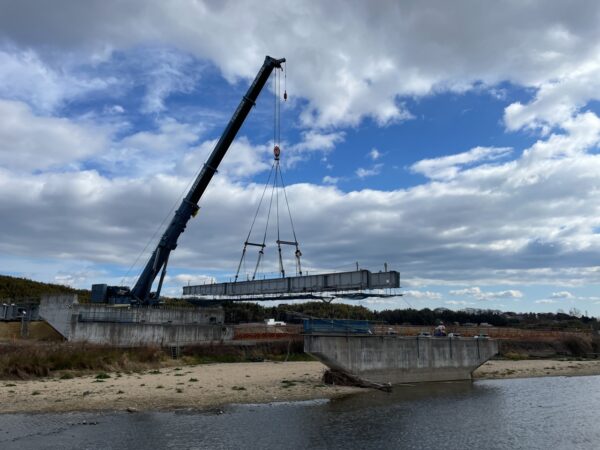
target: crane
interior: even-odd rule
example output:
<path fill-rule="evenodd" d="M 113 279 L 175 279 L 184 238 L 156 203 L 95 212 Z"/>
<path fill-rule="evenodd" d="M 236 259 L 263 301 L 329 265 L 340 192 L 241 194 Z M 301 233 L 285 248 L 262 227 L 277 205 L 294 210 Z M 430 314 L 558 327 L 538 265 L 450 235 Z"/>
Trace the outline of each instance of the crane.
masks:
<path fill-rule="evenodd" d="M 219 165 L 270 76 L 273 70 L 282 68 L 285 58 L 279 59 L 266 56 L 265 60 L 249 89 L 243 97 L 220 138 L 189 191 L 182 201 L 132 289 L 126 286 L 109 286 L 105 284 L 96 284 L 92 286 L 92 302 L 101 303 L 125 303 L 145 305 L 158 303 L 170 254 L 177 246 L 178 238 L 184 231 L 190 219 L 198 213 L 199 208 L 198 203 L 217 170 Z M 155 293 L 151 292 L 153 283 L 160 272 L 159 282 Z"/>

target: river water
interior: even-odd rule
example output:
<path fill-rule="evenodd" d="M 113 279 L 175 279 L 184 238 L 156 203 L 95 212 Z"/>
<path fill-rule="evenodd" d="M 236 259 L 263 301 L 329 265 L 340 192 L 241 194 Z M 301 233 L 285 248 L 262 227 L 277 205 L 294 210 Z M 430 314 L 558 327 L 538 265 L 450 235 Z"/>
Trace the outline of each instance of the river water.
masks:
<path fill-rule="evenodd" d="M 585 377 L 563 377 L 436 383 L 396 387 L 392 394 L 368 391 L 339 399 L 255 405 L 233 405 L 211 411 L 141 412 L 132 414 L 120 412 L 41 414 L 0 414 L 0 449 L 176 449 L 305 449 L 312 448 L 335 449 L 552 449 L 600 449 L 600 376 Z"/>

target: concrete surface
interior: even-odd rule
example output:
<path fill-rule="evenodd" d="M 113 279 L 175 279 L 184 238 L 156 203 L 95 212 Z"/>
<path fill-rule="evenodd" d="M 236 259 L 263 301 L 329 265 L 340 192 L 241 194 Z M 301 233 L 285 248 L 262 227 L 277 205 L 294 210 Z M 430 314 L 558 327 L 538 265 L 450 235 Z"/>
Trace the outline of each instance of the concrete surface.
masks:
<path fill-rule="evenodd" d="M 40 305 L 40 316 L 69 341 L 124 346 L 156 345 L 167 346 L 190 344 L 203 344 L 233 339 L 233 328 L 223 325 L 224 313 L 221 308 L 153 308 L 113 306 L 93 304 L 79 304 L 76 295 L 68 295 L 56 296 L 43 296 Z"/>
<path fill-rule="evenodd" d="M 304 335 L 304 350 L 331 368 L 352 374 L 366 380 L 378 383 L 389 383 L 394 384 L 410 382 L 439 381 L 471 379 L 471 373 L 478 367 L 498 352 L 498 344 L 496 340 L 465 338 L 424 338 L 376 335 L 323 335 Z"/>

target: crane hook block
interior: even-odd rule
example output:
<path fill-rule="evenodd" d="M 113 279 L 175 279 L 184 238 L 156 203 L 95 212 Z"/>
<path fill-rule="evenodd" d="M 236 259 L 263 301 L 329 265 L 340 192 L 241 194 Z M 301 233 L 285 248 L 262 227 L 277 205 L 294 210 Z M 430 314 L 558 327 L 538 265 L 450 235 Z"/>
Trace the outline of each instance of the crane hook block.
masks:
<path fill-rule="evenodd" d="M 287 96 L 287 91 L 284 91 L 284 96 L 283 94 L 284 101 L 287 101 L 288 95 Z"/>
<path fill-rule="evenodd" d="M 280 147 L 277 145 L 275 145 L 274 148 L 274 154 L 275 160 L 279 160 L 280 156 Z"/>

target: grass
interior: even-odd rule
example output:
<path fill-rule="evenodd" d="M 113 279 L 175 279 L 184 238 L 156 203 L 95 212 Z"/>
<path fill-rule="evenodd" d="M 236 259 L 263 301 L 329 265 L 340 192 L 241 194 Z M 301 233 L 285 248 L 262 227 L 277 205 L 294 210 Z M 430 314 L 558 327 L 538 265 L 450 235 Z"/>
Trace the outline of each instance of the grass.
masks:
<path fill-rule="evenodd" d="M 114 372 L 116 377 L 120 377 L 122 372 L 126 374 L 139 373 L 161 374 L 159 368 L 174 363 L 165 351 L 157 347 L 145 347 L 126 349 L 99 345 L 66 343 L 38 343 L 15 343 L 0 347 L 0 379 L 28 379 L 42 377 L 57 376 L 61 379 L 69 379 L 79 375 L 94 373 L 98 375 L 102 373 Z M 194 364 L 252 362 L 267 360 L 276 361 L 309 361 L 314 359 L 303 352 L 303 345 L 301 341 L 281 341 L 247 346 L 211 345 L 185 346 L 182 350 L 181 364 Z M 174 367 L 175 377 L 187 374 L 181 367 Z"/>
<path fill-rule="evenodd" d="M 104 372 L 100 372 L 102 373 L 99 373 L 94 377 L 98 380 L 102 380 L 111 378 L 112 377 L 108 374 Z"/>
<path fill-rule="evenodd" d="M 187 346 L 182 349 L 182 358 L 186 363 L 194 364 L 228 363 L 245 362 L 254 362 L 267 360 L 276 361 L 313 361 L 314 359 L 303 351 L 303 341 L 294 341 L 290 343 L 286 341 L 263 343 L 251 346 L 225 346 L 221 345 L 195 346 Z"/>
<path fill-rule="evenodd" d="M 62 373 L 61 377 L 69 378 L 65 371 L 86 373 L 92 371 L 142 370 L 158 366 L 167 359 L 167 354 L 157 347 L 147 347 L 132 349 L 123 349 L 97 345 L 65 343 L 22 343 L 0 346 L 0 379 L 25 379 L 50 376 L 57 372 Z"/>
<path fill-rule="evenodd" d="M 286 389 L 292 387 L 296 385 L 298 383 L 294 380 L 289 380 L 285 379 L 281 381 L 281 387 Z"/>
<path fill-rule="evenodd" d="M 528 357 L 529 356 L 521 353 L 513 352 L 509 352 L 503 355 L 507 359 L 515 361 L 527 359 Z"/>

